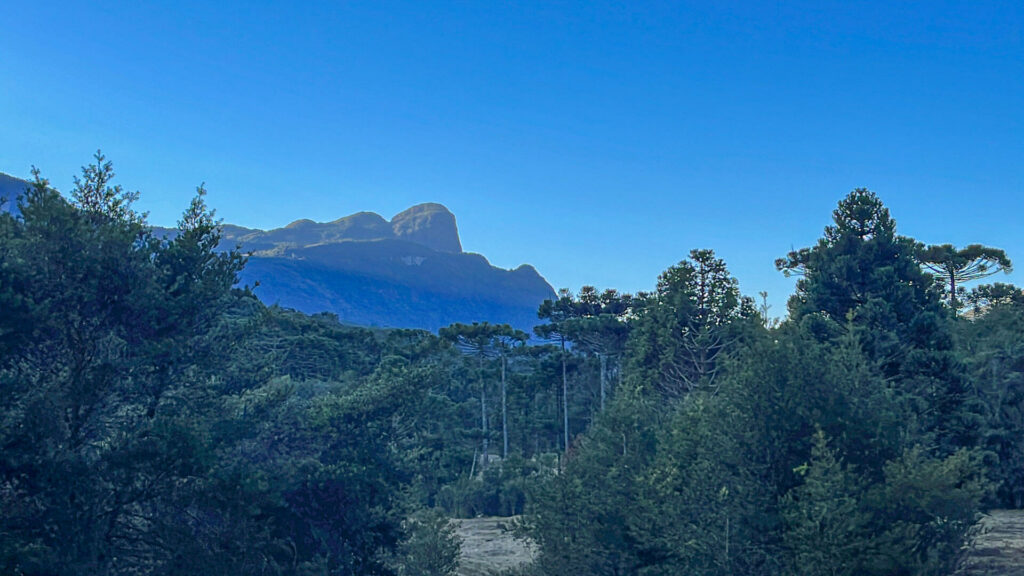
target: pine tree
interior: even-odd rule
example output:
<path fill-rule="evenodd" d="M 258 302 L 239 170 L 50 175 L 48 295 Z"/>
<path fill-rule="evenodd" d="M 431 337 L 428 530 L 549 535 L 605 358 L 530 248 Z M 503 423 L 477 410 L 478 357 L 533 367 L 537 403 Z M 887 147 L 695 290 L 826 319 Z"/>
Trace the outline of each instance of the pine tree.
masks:
<path fill-rule="evenodd" d="M 845 465 L 837 453 L 829 447 L 827 438 L 819 429 L 814 438 L 810 461 L 798 469 L 804 481 L 785 495 L 781 502 L 782 514 L 786 524 L 784 541 L 792 560 L 791 573 L 806 576 L 833 576 L 861 574 L 870 549 L 870 514 L 866 512 L 860 502 L 863 496 L 863 489 L 856 475 Z"/>

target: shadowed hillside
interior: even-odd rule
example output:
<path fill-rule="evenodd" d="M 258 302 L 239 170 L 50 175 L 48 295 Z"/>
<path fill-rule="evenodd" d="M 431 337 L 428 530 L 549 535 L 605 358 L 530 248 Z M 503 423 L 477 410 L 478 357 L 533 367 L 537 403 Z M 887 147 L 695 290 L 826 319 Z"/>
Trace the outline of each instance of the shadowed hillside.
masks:
<path fill-rule="evenodd" d="M 495 268 L 481 254 L 463 253 L 454 215 L 440 204 L 428 203 L 411 207 L 388 220 L 373 212 L 361 212 L 326 223 L 302 219 L 281 228 L 266 231 L 230 225 L 223 226 L 222 247 L 240 246 L 253 254 L 241 275 L 242 283 L 256 285 L 255 292 L 264 302 L 311 313 L 327 311 L 336 314 L 344 322 L 361 325 L 412 328 L 434 330 L 455 322 L 475 322 L 508 323 L 527 331 L 538 322 L 536 312 L 541 301 L 555 296 L 549 284 L 529 264 L 510 270 Z"/>
<path fill-rule="evenodd" d="M 420 328 L 432 330 L 457 322 L 488 321 L 494 323 L 507 323 L 526 329 L 537 323 L 536 309 L 544 299 L 553 297 L 553 290 L 531 266 L 525 265 L 511 271 L 492 267 L 484 257 L 476 254 L 436 252 L 424 246 L 400 240 L 375 240 L 371 241 L 350 241 L 299 247 L 286 247 L 254 253 L 241 276 L 243 283 L 260 283 L 254 291 L 266 303 L 275 303 L 309 313 L 327 311 L 337 314 L 342 321 L 362 325 Z"/>
<path fill-rule="evenodd" d="M 344 322 L 361 325 L 435 330 L 455 322 L 476 322 L 507 323 L 528 331 L 538 322 L 536 312 L 541 301 L 555 296 L 551 287 L 529 264 L 510 270 L 493 267 L 482 255 L 463 252 L 454 215 L 440 204 L 428 203 L 411 207 L 388 220 L 373 212 L 361 212 L 325 223 L 302 219 L 281 228 L 266 231 L 227 224 L 223 226 L 222 248 L 238 246 L 252 254 L 241 276 L 242 284 L 256 285 L 255 292 L 263 301 L 308 313 L 332 312 Z M 174 234 L 168 229 L 157 229 L 162 234 Z"/>
<path fill-rule="evenodd" d="M 303 219 L 267 232 L 224 223 L 221 249 L 239 247 L 252 255 L 240 276 L 241 284 L 253 286 L 262 301 L 307 313 L 332 312 L 343 322 L 358 325 L 436 330 L 455 322 L 475 322 L 508 323 L 527 332 L 538 322 L 536 311 L 543 300 L 554 297 L 554 291 L 532 266 L 522 265 L 512 271 L 494 267 L 481 254 L 463 253 L 454 215 L 442 204 L 426 203 L 409 208 L 388 220 L 373 212 L 361 212 L 326 223 Z M 24 191 L 29 182 L 0 173 L 0 198 L 14 199 Z M 155 226 L 156 234 L 172 238 L 176 231 Z M 16 205 L 8 200 L 0 209 L 16 211 Z"/>
<path fill-rule="evenodd" d="M 0 210 L 7 211 L 17 212 L 16 198 L 24 193 L 25 189 L 32 184 L 28 182 L 14 177 L 4 173 L 0 173 Z"/>

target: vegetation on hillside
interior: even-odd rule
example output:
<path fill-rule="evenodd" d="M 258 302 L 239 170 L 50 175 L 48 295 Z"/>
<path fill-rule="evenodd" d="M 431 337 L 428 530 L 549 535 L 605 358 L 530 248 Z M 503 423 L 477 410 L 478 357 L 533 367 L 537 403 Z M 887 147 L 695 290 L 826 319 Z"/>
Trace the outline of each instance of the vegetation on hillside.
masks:
<path fill-rule="evenodd" d="M 726 265 L 712 250 L 697 250 L 662 274 L 652 294 L 564 290 L 538 310 L 540 344 L 524 345 L 528 335 L 506 326 L 461 323 L 434 333 L 344 326 L 331 314 L 311 315 L 264 305 L 236 281 L 247 257 L 217 250 L 220 230 L 200 188 L 173 236 L 156 236 L 131 205 L 137 196 L 112 185 L 112 166 L 99 154 L 66 200 L 37 174 L 16 215 L 0 213 L 0 514 L 0 572 L 7 574 L 452 574 L 458 562 L 458 538 L 445 518 L 524 515 L 517 526 L 538 544 L 533 570 L 540 574 L 870 574 L 949 575 L 971 526 L 987 507 L 1021 507 L 1024 499 L 1024 292 L 1001 283 L 961 291 L 969 258 L 992 257 L 1006 270 L 1010 260 L 997 249 L 926 247 L 897 233 L 894 221 L 876 194 L 858 189 L 842 199 L 818 243 L 779 258 L 780 270 L 800 276 L 784 322 L 771 322 L 738 288 Z"/>

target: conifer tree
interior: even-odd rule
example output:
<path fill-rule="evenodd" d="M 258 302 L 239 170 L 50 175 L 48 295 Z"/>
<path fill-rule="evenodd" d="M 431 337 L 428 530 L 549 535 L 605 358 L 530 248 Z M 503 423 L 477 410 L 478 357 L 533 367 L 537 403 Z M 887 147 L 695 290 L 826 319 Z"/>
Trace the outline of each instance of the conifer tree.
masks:
<path fill-rule="evenodd" d="M 956 249 L 951 243 L 942 245 L 932 245 L 921 248 L 918 257 L 924 267 L 933 273 L 948 287 L 949 306 L 955 315 L 962 304 L 959 299 L 959 295 L 962 291 L 962 283 L 987 277 L 1002 271 L 1006 273 L 1012 272 L 1012 263 L 1003 250 L 976 244 L 972 244 L 962 249 Z"/>

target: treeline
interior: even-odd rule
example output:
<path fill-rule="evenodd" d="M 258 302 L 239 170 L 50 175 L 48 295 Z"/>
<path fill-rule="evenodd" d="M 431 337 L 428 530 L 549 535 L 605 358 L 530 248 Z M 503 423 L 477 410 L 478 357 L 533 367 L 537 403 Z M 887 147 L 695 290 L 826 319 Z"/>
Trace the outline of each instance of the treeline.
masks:
<path fill-rule="evenodd" d="M 630 328 L 624 351 L 625 377 L 610 405 L 572 445 L 564 465 L 534 483 L 526 527 L 540 543 L 539 573 L 632 574 L 951 575 L 978 512 L 989 507 L 1021 507 L 1024 463 L 1024 292 L 999 283 L 966 293 L 956 283 L 1010 268 L 1010 260 L 999 250 L 983 247 L 923 246 L 896 233 L 894 222 L 878 197 L 866 190 L 855 190 L 840 202 L 822 238 L 815 246 L 793 252 L 776 262 L 781 270 L 799 277 L 786 320 L 779 325 L 741 295 L 722 262 L 703 250 L 661 275 L 656 293 L 643 296 L 620 320 Z"/>
<path fill-rule="evenodd" d="M 779 260 L 780 269 L 800 276 L 785 322 L 770 321 L 766 307 L 740 295 L 735 279 L 711 250 L 698 250 L 660 276 L 655 292 L 632 295 L 586 288 L 542 304 L 535 335 L 485 323 L 450 326 L 439 333 L 347 327 L 330 315 L 307 315 L 262 305 L 248 289 L 234 287 L 246 256 L 218 248 L 219 230 L 201 188 L 171 238 L 157 238 L 131 205 L 137 196 L 111 185 L 111 165 L 99 154 L 66 200 L 39 177 L 22 200 L 20 216 L 0 214 L 0 572 L 14 574 L 451 574 L 459 549 L 446 516 L 524 515 L 521 526 L 541 547 L 533 572 L 552 574 L 948 574 L 977 512 L 987 507 L 1021 507 L 1024 487 L 1024 293 L 1001 283 L 965 292 L 961 283 L 1011 266 L 1004 253 L 985 247 L 924 246 L 896 234 L 894 222 L 875 194 L 858 189 L 843 200 L 819 243 Z"/>
<path fill-rule="evenodd" d="M 419 565 L 423 574 L 454 561 L 457 548 L 443 518 L 423 512 L 409 486 L 427 486 L 446 469 L 434 467 L 435 452 L 419 448 L 431 434 L 446 434 L 431 411 L 442 374 L 422 360 L 438 342 L 427 334 L 400 331 L 381 333 L 341 327 L 334 318 L 312 317 L 264 307 L 246 290 L 232 288 L 246 257 L 234 251 L 218 252 L 219 231 L 200 189 L 171 240 L 154 237 L 143 218 L 130 208 L 135 195 L 111 185 L 112 166 L 98 155 L 66 200 L 39 177 L 21 201 L 20 217 L 0 216 L 0 573 L 17 575 L 156 574 L 387 574 Z"/>

